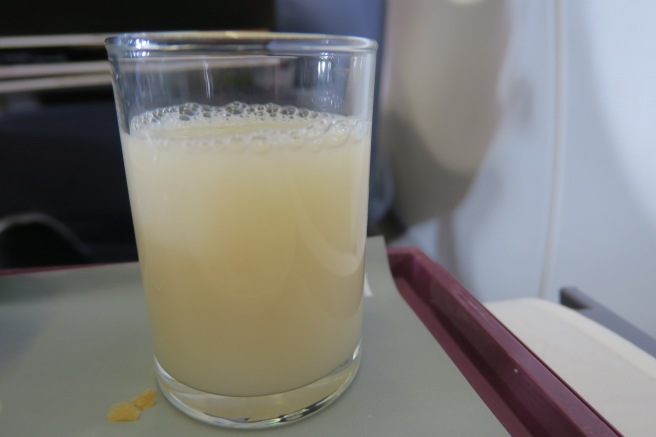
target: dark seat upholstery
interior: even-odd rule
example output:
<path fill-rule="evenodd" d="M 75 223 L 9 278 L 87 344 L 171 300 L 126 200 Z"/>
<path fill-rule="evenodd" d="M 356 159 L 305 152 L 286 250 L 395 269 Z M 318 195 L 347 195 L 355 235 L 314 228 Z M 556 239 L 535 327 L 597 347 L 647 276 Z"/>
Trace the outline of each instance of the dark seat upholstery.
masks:
<path fill-rule="evenodd" d="M 16 110 L 0 114 L 0 220 L 17 214 L 39 213 L 50 217 L 70 230 L 84 246 L 90 262 L 103 262 L 137 260 L 136 251 L 114 104 L 110 94 L 107 99 L 40 106 L 33 109 Z M 62 253 L 62 264 L 70 263 Z M 53 252 L 58 248 L 52 245 Z"/>

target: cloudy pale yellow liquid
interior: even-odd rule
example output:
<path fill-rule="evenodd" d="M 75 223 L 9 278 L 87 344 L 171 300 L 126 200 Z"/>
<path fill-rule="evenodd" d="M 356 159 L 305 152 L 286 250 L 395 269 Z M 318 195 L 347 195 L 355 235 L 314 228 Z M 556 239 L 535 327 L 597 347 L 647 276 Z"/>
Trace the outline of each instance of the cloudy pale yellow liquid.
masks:
<path fill-rule="evenodd" d="M 361 328 L 370 140 L 370 123 L 341 117 L 271 116 L 252 110 L 238 117 L 222 117 L 220 111 L 182 121 L 170 115 L 134 124 L 131 134 L 122 133 L 123 151 L 156 356 L 162 368 L 178 381 L 201 391 L 229 396 L 257 396 L 293 390 L 320 379 L 349 359 L 360 341 Z"/>

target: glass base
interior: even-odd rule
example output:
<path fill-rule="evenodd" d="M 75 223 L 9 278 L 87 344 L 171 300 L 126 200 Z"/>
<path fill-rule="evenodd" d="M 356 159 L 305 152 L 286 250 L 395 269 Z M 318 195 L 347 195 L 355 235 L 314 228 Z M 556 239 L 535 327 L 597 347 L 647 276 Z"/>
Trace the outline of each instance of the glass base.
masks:
<path fill-rule="evenodd" d="M 177 381 L 166 372 L 155 359 L 157 380 L 162 391 L 168 400 L 181 411 L 194 418 L 206 423 L 222 427 L 250 429 L 275 427 L 295 422 L 316 413 L 331 403 L 344 392 L 353 380 L 359 367 L 361 356 L 359 344 L 351 358 L 328 375 L 308 385 L 291 391 L 263 396 L 243 397 L 225 396 L 203 392 L 187 386 Z"/>

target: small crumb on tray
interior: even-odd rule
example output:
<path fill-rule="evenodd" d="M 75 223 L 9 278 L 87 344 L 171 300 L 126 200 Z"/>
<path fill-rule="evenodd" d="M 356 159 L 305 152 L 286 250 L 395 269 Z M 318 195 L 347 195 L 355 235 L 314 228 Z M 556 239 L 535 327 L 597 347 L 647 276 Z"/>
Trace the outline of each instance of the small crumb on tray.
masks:
<path fill-rule="evenodd" d="M 127 402 L 123 402 L 112 405 L 107 415 L 107 420 L 111 422 L 126 422 L 138 420 L 141 414 L 141 410 L 132 404 Z"/>
<path fill-rule="evenodd" d="M 154 389 L 148 389 L 128 402 L 123 402 L 112 405 L 107 415 L 107 420 L 111 422 L 127 422 L 134 421 L 139 419 L 142 411 L 155 405 L 157 394 Z"/>
<path fill-rule="evenodd" d="M 137 396 L 131 400 L 131 404 L 138 408 L 138 409 L 143 410 L 152 407 L 156 402 L 156 391 L 153 389 L 148 389 L 141 394 Z"/>

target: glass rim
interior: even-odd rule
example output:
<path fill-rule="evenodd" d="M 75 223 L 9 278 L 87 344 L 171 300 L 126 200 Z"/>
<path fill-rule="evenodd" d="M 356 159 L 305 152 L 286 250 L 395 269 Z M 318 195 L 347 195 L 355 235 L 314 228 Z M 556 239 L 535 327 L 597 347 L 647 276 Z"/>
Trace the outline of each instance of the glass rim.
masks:
<path fill-rule="evenodd" d="M 138 32 L 124 33 L 111 36 L 105 39 L 105 46 L 109 54 L 119 54 L 128 55 L 132 53 L 159 52 L 217 51 L 235 54 L 240 52 L 251 53 L 255 51 L 271 53 L 292 51 L 299 54 L 310 54 L 320 52 L 349 53 L 374 53 L 377 49 L 377 41 L 368 38 L 355 36 L 312 33 L 297 33 L 258 31 L 168 31 L 158 32 Z"/>

